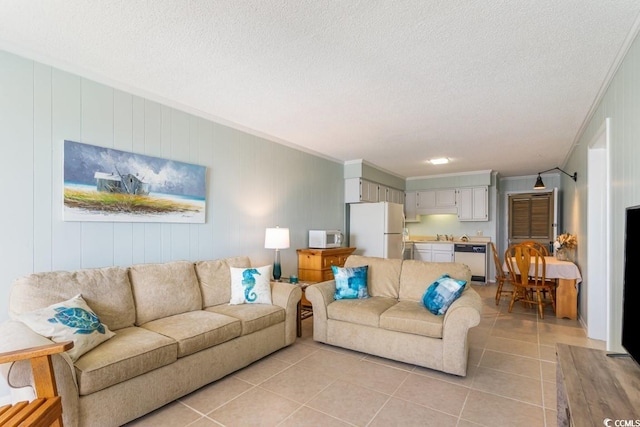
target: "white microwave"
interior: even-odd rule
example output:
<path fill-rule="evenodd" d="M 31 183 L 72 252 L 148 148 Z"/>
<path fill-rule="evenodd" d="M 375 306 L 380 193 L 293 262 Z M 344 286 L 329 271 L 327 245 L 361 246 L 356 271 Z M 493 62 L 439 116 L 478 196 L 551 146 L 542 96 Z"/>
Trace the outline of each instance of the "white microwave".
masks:
<path fill-rule="evenodd" d="M 309 248 L 336 248 L 341 246 L 342 242 L 342 233 L 338 230 L 309 230 Z"/>

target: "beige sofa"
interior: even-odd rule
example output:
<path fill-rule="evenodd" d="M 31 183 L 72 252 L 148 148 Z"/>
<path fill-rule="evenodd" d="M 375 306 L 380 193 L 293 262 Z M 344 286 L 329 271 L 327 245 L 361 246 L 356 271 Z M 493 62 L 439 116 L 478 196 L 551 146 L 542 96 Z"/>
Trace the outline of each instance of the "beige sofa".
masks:
<path fill-rule="evenodd" d="M 264 304 L 229 305 L 231 294 L 230 267 L 251 267 L 248 257 L 234 257 L 220 260 L 193 262 L 184 261 L 82 270 L 71 272 L 50 272 L 33 274 L 17 280 L 12 287 L 10 299 L 10 320 L 0 325 L 0 352 L 50 343 L 48 339 L 36 334 L 23 323 L 15 320 L 18 315 L 64 301 L 80 293 L 102 322 L 115 333 L 113 337 L 78 358 L 74 365 L 66 353 L 54 356 L 55 376 L 63 404 L 64 426 L 118 426 L 135 419 L 294 342 L 296 338 L 297 304 L 301 297 L 300 287 L 284 283 L 272 283 L 272 305 Z M 27 362 L 0 365 L 0 370 L 10 386 L 18 388 L 33 384 Z"/>
<path fill-rule="evenodd" d="M 334 280 L 311 285 L 306 289 L 305 296 L 313 304 L 314 340 L 325 343 L 462 376 L 466 376 L 468 353 L 467 336 L 469 329 L 479 324 L 481 315 L 481 299 L 478 293 L 467 284 L 461 296 L 451 305 L 444 315 L 435 315 L 428 311 L 421 302 L 427 286 L 447 272 L 452 278 L 470 281 L 471 275 L 469 267 L 459 263 L 434 263 L 411 260 L 387 259 L 352 255 L 346 260 L 345 267 L 354 267 L 368 265 L 368 291 L 371 298 L 334 300 L 336 286 Z"/>

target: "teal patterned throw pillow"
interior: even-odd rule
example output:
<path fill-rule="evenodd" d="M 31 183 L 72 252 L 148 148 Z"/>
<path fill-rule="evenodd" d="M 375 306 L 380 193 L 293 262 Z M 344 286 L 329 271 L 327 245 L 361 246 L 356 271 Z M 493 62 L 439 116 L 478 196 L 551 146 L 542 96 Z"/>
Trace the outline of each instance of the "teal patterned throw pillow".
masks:
<path fill-rule="evenodd" d="M 332 265 L 332 269 L 336 284 L 336 292 L 334 296 L 335 300 L 344 299 L 360 299 L 369 297 L 367 286 L 367 280 L 368 266 L 353 267 L 343 268 Z"/>
<path fill-rule="evenodd" d="M 463 292 L 467 282 L 462 280 L 458 280 L 451 278 L 448 274 L 444 274 L 428 287 L 423 297 L 423 303 L 430 312 L 436 315 L 443 315 L 449 307 Z"/>

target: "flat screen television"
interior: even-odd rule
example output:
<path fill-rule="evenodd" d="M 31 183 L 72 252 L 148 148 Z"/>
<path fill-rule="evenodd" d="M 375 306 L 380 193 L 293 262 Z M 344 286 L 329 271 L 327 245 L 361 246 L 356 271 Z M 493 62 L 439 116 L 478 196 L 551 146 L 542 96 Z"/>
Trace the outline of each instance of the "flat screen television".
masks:
<path fill-rule="evenodd" d="M 640 310 L 640 276 L 638 266 L 640 263 L 640 205 L 630 207 L 626 208 L 625 229 L 624 275 L 623 300 L 622 335 L 622 345 L 636 363 L 640 363 L 640 335 L 633 325 L 638 319 L 638 310 Z"/>

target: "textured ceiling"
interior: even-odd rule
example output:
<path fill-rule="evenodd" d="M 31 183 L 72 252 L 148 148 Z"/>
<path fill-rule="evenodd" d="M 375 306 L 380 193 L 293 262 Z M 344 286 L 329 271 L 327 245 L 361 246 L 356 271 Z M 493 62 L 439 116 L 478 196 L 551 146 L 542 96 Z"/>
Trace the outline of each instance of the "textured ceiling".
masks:
<path fill-rule="evenodd" d="M 637 28 L 639 0 L 387 0 L 226 0 L 216 1 L 0 0 L 0 48 L 138 93 L 275 140 L 342 161 L 361 159 L 403 177 L 493 169 L 505 176 L 528 175 L 563 164 L 593 106 Z M 448 156 L 452 162 L 443 166 L 426 165 L 425 159 Z"/>

